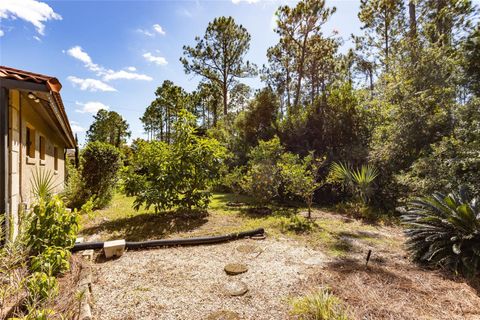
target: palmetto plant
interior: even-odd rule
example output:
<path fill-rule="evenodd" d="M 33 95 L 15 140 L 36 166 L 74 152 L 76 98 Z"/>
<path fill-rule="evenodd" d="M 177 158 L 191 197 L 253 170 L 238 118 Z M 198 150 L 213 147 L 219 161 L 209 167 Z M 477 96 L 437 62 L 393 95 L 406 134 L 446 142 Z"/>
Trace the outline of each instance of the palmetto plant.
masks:
<path fill-rule="evenodd" d="M 33 194 L 37 200 L 42 199 L 48 201 L 52 196 L 54 192 L 55 185 L 54 184 L 55 181 L 53 171 L 45 169 L 41 169 L 36 167 L 32 178 L 30 182 L 31 184 Z"/>
<path fill-rule="evenodd" d="M 378 175 L 378 170 L 374 166 L 367 164 L 368 165 L 363 165 L 359 168 L 353 168 L 348 164 L 333 162 L 330 169 L 330 179 L 334 181 L 342 183 L 346 188 L 356 195 L 363 204 L 367 204 L 374 190 L 373 187 L 373 183 Z"/>
<path fill-rule="evenodd" d="M 406 233 L 408 237 L 407 246 L 417 261 L 430 265 L 446 267 L 456 272 L 460 272 L 467 276 L 473 276 L 480 271 L 480 208 L 479 199 L 469 198 L 465 189 L 461 188 L 459 192 L 453 192 L 446 196 L 440 193 L 435 193 L 428 197 L 419 198 L 409 203 L 407 212 L 402 217 L 403 222 L 407 227 Z"/>

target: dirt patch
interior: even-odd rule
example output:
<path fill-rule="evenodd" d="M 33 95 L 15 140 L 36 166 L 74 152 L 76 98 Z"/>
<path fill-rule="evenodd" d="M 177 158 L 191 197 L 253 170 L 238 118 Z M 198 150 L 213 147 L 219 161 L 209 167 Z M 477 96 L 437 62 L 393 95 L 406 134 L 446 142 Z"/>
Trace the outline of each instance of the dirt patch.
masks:
<path fill-rule="evenodd" d="M 120 259 L 94 264 L 95 278 L 93 285 L 94 304 L 93 311 L 97 319 L 203 319 L 220 310 L 229 310 L 238 314 L 241 319 L 288 319 L 288 297 L 300 294 L 300 283 L 306 280 L 313 270 L 322 268 L 321 264 L 311 265 L 303 262 L 314 257 L 327 261 L 322 253 L 308 248 L 293 240 L 287 239 L 256 241 L 246 239 L 218 245 L 159 249 L 144 251 L 129 251 Z M 244 282 L 248 287 L 248 292 L 240 297 L 231 297 L 225 293 L 224 286 L 233 279 L 224 272 L 224 266 L 231 262 L 239 262 L 248 266 L 248 272 L 235 276 L 235 279 Z M 254 244 L 264 249 L 261 255 L 240 252 L 236 249 L 239 244 Z"/>

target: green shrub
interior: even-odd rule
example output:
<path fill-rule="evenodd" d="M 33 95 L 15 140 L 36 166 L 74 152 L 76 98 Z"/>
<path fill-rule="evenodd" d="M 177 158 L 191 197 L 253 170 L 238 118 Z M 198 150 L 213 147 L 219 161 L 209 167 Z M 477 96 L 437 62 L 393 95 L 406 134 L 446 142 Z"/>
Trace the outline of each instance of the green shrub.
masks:
<path fill-rule="evenodd" d="M 82 204 L 92 197 L 94 197 L 95 208 L 102 208 L 108 205 L 112 199 L 118 171 L 120 168 L 120 162 L 121 156 L 119 150 L 110 144 L 97 141 L 88 143 L 82 152 L 82 161 L 81 176 L 85 190 L 87 191 L 87 196 Z"/>
<path fill-rule="evenodd" d="M 57 247 L 47 247 L 40 255 L 34 256 L 31 260 L 30 270 L 33 272 L 43 272 L 54 276 L 58 274 L 69 270 L 70 266 L 69 260 L 71 255 L 70 251 L 63 248 Z"/>
<path fill-rule="evenodd" d="M 311 220 L 296 214 L 289 218 L 283 217 L 280 221 L 280 226 L 283 231 L 292 231 L 298 233 L 304 233 L 312 231 L 316 226 L 315 222 Z"/>
<path fill-rule="evenodd" d="M 233 192 L 236 198 L 241 194 L 243 190 L 242 187 L 242 181 L 244 174 L 244 167 L 235 167 L 229 172 L 225 174 L 222 178 L 222 184 L 229 189 L 229 191 Z"/>
<path fill-rule="evenodd" d="M 86 202 L 89 197 L 89 193 L 82 178 L 80 171 L 67 161 L 66 169 L 67 173 L 67 180 L 64 189 L 62 193 L 62 197 L 68 207 L 73 208 L 80 208 Z"/>
<path fill-rule="evenodd" d="M 148 208 L 153 206 L 156 212 L 177 207 L 189 209 L 196 208 L 206 208 L 209 202 L 210 194 L 208 190 L 219 177 L 219 172 L 227 151 L 215 139 L 202 137 L 197 134 L 195 119 L 193 115 L 183 109 L 179 113 L 178 118 L 174 125 L 173 139 L 171 144 L 159 141 L 139 141 L 136 146 L 136 151 L 131 161 L 131 165 L 124 179 L 126 194 L 135 196 L 134 208 L 138 210 L 142 206 Z"/>
<path fill-rule="evenodd" d="M 279 189 L 282 182 L 280 170 L 277 164 L 284 151 L 279 138 L 275 136 L 273 139 L 266 141 L 259 141 L 259 145 L 252 149 L 249 154 L 248 169 L 242 181 L 242 189 L 255 200 L 258 205 L 266 205 L 279 195 Z"/>
<path fill-rule="evenodd" d="M 54 196 L 49 202 L 42 199 L 35 205 L 29 217 L 30 221 L 26 236 L 27 245 L 33 254 L 39 254 L 48 247 L 59 247 L 69 249 L 74 245 L 78 228 L 78 216 L 76 211 L 71 212 L 67 210 L 63 202 L 58 196 Z"/>
<path fill-rule="evenodd" d="M 462 188 L 459 192 L 453 192 L 446 196 L 437 192 L 428 197 L 419 198 L 409 203 L 407 213 L 402 216 L 403 223 L 407 226 L 406 234 L 408 238 L 407 245 L 415 260 L 429 265 L 446 267 L 455 272 L 460 272 L 467 276 L 473 276 L 479 273 L 480 269 L 480 202 L 478 198 L 470 198 Z"/>
<path fill-rule="evenodd" d="M 348 320 L 349 318 L 348 313 L 342 305 L 340 300 L 329 290 L 324 288 L 317 292 L 312 293 L 304 297 L 297 298 L 292 300 L 291 303 L 292 308 L 290 312 L 291 314 L 301 320 Z"/>
<path fill-rule="evenodd" d="M 287 152 L 282 155 L 279 164 L 281 177 L 286 190 L 290 193 L 302 199 L 306 204 L 308 208 L 308 216 L 311 217 L 311 208 L 313 204 L 313 199 L 315 191 L 321 186 L 321 182 L 318 181 L 318 174 L 321 163 L 321 159 L 315 159 L 313 152 L 310 152 L 308 156 L 301 158 L 297 155 Z"/>
<path fill-rule="evenodd" d="M 58 293 L 58 283 L 55 277 L 47 274 L 43 272 L 35 272 L 26 279 L 26 286 L 28 293 L 28 298 L 30 302 L 35 302 L 44 301 L 51 298 L 55 297 Z"/>

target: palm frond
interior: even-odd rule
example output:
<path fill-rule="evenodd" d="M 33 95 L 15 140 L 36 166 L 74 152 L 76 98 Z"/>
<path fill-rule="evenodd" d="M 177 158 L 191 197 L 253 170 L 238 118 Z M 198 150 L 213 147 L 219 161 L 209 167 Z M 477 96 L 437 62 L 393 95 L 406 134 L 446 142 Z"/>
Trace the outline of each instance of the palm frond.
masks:
<path fill-rule="evenodd" d="M 408 238 L 406 244 L 413 257 L 420 262 L 431 265 L 438 265 L 449 268 L 456 272 L 461 272 L 468 276 L 475 276 L 480 270 L 480 217 L 478 199 L 470 199 L 464 191 L 460 190 L 459 192 L 453 192 L 446 196 L 439 193 L 435 193 L 428 197 L 419 198 L 410 202 L 407 211 L 402 217 L 403 224 L 407 227 L 405 233 Z"/>

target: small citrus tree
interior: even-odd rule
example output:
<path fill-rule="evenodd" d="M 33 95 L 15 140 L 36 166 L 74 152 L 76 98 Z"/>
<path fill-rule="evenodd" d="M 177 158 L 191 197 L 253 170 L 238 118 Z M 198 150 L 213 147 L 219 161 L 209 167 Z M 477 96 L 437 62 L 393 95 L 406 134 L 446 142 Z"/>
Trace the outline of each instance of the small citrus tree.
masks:
<path fill-rule="evenodd" d="M 282 155 L 279 164 L 281 175 L 287 191 L 303 199 L 308 208 L 308 217 L 311 218 L 311 208 L 313 204 L 313 199 L 315 191 L 323 184 L 318 181 L 318 172 L 322 162 L 321 159 L 316 159 L 312 152 L 307 156 L 301 159 L 298 155 L 286 152 Z"/>
<path fill-rule="evenodd" d="M 281 157 L 284 151 L 279 138 L 277 136 L 267 141 L 259 141 L 259 145 L 252 149 L 249 155 L 248 170 L 242 181 L 242 188 L 248 195 L 252 196 L 259 205 L 267 205 L 272 199 L 278 195 L 280 184 L 281 186 L 281 177 L 280 170 L 277 164 Z"/>
<path fill-rule="evenodd" d="M 125 178 L 125 189 L 128 195 L 135 195 L 134 208 L 138 210 L 142 206 L 149 207 L 153 206 L 156 212 L 171 209 L 175 207 L 190 209 L 194 207 L 201 208 L 207 208 L 210 197 L 208 190 L 219 176 L 220 169 L 227 150 L 215 139 L 198 136 L 196 126 L 195 117 L 186 110 L 181 110 L 174 125 L 173 139 L 171 144 L 159 141 L 139 142 L 130 167 Z"/>

